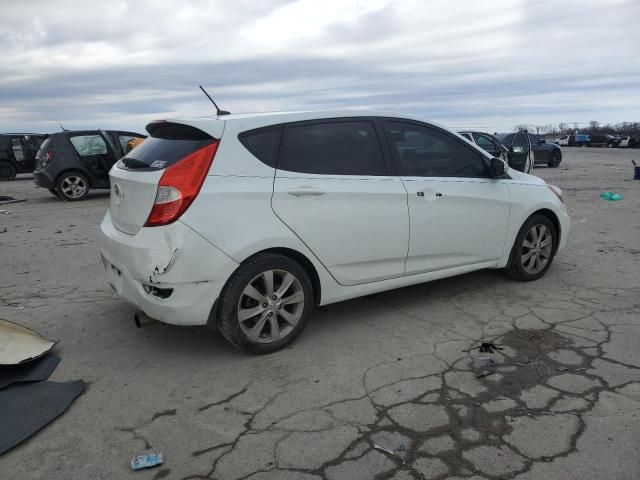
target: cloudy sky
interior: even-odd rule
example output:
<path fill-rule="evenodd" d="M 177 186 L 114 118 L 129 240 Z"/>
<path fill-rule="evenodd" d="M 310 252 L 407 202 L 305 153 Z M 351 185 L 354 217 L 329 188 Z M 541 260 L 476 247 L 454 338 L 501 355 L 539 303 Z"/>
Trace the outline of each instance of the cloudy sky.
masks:
<path fill-rule="evenodd" d="M 113 0 L 97 2 L 66 0 L 0 0 L 0 131 L 55 131 L 57 118 L 68 128 L 121 128 L 142 131 L 149 120 L 180 115 L 209 115 L 212 107 L 196 86 L 203 83 L 222 107 L 233 112 L 341 108 L 373 108 L 417 114 L 455 128 L 510 129 L 517 124 L 543 124 L 597 120 L 601 122 L 640 121 L 640 0 L 597 1 L 469 0 L 194 0 L 177 2 L 165 0 Z"/>

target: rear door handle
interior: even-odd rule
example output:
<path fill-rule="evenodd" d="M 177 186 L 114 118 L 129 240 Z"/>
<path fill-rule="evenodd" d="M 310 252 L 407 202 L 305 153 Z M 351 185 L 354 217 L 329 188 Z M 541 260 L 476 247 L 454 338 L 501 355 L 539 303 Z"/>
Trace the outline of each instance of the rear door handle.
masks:
<path fill-rule="evenodd" d="M 423 191 L 418 191 L 416 196 L 423 197 L 427 196 L 426 197 L 427 200 L 433 200 L 436 198 L 441 197 L 444 195 L 443 194 L 439 192 L 435 192 L 431 190 L 425 190 Z"/>
<path fill-rule="evenodd" d="M 319 196 L 324 194 L 325 192 L 318 190 L 313 189 L 309 189 L 299 188 L 301 189 L 291 190 L 287 191 L 288 194 L 297 197 Z"/>

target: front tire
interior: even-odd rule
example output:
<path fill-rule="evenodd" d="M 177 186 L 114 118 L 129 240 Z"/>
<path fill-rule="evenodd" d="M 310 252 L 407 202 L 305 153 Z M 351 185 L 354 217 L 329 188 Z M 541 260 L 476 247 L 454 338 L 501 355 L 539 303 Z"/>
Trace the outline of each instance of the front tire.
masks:
<path fill-rule="evenodd" d="M 2 161 L 0 164 L 0 181 L 9 181 L 15 179 L 17 172 L 15 165 L 10 162 Z"/>
<path fill-rule="evenodd" d="M 259 254 L 243 263 L 232 276 L 223 290 L 220 299 L 217 322 L 218 330 L 234 346 L 248 353 L 262 354 L 274 352 L 287 346 L 300 334 L 306 325 L 309 314 L 313 306 L 313 290 L 308 275 L 298 263 L 287 257 L 276 254 Z"/>
<path fill-rule="evenodd" d="M 505 270 L 510 277 L 522 281 L 532 281 L 541 278 L 547 271 L 551 265 L 557 248 L 558 234 L 553 222 L 545 216 L 540 214 L 533 214 L 522 226 L 515 240 L 510 257 L 509 265 Z"/>
<path fill-rule="evenodd" d="M 58 179 L 56 183 L 56 190 L 62 199 L 68 201 L 77 201 L 82 200 L 87 197 L 90 189 L 89 186 L 89 182 L 86 176 L 80 172 L 72 171 L 63 173 Z"/>

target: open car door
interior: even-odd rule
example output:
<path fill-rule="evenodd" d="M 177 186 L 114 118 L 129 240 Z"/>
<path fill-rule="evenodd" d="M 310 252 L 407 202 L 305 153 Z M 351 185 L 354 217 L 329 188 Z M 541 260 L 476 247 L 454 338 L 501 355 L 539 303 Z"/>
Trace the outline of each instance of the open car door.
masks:
<path fill-rule="evenodd" d="M 508 162 L 510 167 L 528 174 L 533 173 L 533 153 L 529 135 L 525 129 L 507 137 L 510 143 L 506 145 L 509 150 L 508 155 Z"/>

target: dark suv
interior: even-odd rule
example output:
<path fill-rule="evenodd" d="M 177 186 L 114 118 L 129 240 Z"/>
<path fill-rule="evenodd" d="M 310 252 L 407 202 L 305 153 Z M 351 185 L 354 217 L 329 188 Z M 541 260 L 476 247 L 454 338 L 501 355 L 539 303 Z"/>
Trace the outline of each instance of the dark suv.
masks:
<path fill-rule="evenodd" d="M 84 199 L 91 189 L 110 189 L 109 172 L 114 163 L 124 156 L 138 143 L 147 137 L 141 134 L 124 131 L 88 130 L 86 131 L 67 131 L 51 134 L 45 139 L 36 155 L 36 165 L 34 173 L 34 180 L 37 185 L 48 189 L 52 193 L 66 200 L 73 201 Z"/>
<path fill-rule="evenodd" d="M 30 173 L 34 170 L 36 153 L 45 136 L 41 134 L 21 133 L 15 133 L 11 134 L 0 134 L 0 181 L 5 181 L 14 179 L 17 173 Z"/>

